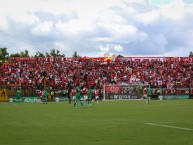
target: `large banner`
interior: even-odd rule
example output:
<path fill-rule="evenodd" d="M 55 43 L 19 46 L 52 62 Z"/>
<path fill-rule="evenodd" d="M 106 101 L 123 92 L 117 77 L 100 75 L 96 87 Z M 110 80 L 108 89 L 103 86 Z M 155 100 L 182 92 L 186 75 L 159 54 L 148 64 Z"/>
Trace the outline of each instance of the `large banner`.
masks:
<path fill-rule="evenodd" d="M 163 95 L 163 100 L 188 100 L 189 99 L 189 95 Z"/>
<path fill-rule="evenodd" d="M 113 85 L 111 86 L 104 86 L 103 94 L 104 98 L 102 99 L 107 100 L 112 100 L 110 99 L 119 100 L 133 100 L 140 99 L 143 93 L 143 88 L 146 86 L 136 85 Z"/>
<path fill-rule="evenodd" d="M 19 99 L 13 98 L 9 98 L 9 100 L 7 101 L 12 102 L 39 102 L 42 100 L 38 97 L 23 97 Z"/>

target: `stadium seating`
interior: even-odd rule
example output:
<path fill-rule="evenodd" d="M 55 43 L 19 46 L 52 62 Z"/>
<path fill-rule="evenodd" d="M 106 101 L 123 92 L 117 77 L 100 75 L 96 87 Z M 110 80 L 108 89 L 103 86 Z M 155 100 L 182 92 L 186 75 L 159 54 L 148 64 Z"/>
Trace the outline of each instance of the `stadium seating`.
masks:
<path fill-rule="evenodd" d="M 3 85 L 6 81 L 6 85 L 27 86 L 24 90 L 29 90 L 35 88 L 41 90 L 47 85 L 48 87 L 51 86 L 55 89 L 62 89 L 65 87 L 70 88 L 74 87 L 78 83 L 84 86 L 92 86 L 96 88 L 102 89 L 104 84 L 108 85 L 119 84 L 150 84 L 152 88 L 156 88 L 160 87 L 165 88 L 188 88 L 193 85 L 192 83 L 193 69 L 192 61 L 184 59 L 177 58 L 163 59 L 144 59 L 136 58 L 138 59 L 129 58 L 117 59 L 114 61 L 110 60 L 106 61 L 101 61 L 101 59 L 84 58 L 32 58 L 28 59 L 13 59 L 1 65 L 0 85 Z M 170 93 L 171 89 L 167 91 Z"/>

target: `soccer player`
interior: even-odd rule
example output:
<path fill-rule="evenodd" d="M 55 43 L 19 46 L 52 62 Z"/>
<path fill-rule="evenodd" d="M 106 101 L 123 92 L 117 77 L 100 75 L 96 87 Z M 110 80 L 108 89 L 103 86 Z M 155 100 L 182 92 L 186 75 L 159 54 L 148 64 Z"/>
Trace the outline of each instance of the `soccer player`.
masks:
<path fill-rule="evenodd" d="M 74 106 L 76 109 L 77 103 L 77 101 L 80 101 L 82 107 L 83 107 L 83 103 L 81 97 L 79 86 L 79 84 L 77 84 L 76 89 L 76 100 L 78 100 L 74 102 Z"/>
<path fill-rule="evenodd" d="M 40 90 L 38 94 L 40 98 L 41 99 L 39 103 L 42 104 L 43 102 L 43 94 L 41 90 Z"/>
<path fill-rule="evenodd" d="M 19 101 L 21 97 L 21 89 L 20 86 L 16 92 L 16 100 L 19 104 Z"/>
<path fill-rule="evenodd" d="M 70 105 L 71 103 L 71 99 L 70 90 L 67 89 L 67 95 L 69 103 Z"/>
<path fill-rule="evenodd" d="M 71 88 L 71 95 L 74 103 L 74 107 L 76 107 L 76 101 L 77 103 L 76 96 L 76 91 L 74 87 L 72 90 Z"/>
<path fill-rule="evenodd" d="M 43 94 L 43 104 L 46 103 L 47 105 L 48 95 L 48 89 L 46 89 L 48 88 L 44 89 Z"/>
<path fill-rule="evenodd" d="M 49 91 L 50 95 L 53 90 L 52 86 L 50 86 Z"/>
<path fill-rule="evenodd" d="M 160 95 L 162 94 L 161 88 L 158 88 L 157 93 L 159 99 L 162 100 L 164 98 Z"/>
<path fill-rule="evenodd" d="M 88 106 L 91 106 L 92 96 L 92 91 L 90 86 L 88 90 L 87 89 L 88 101 Z"/>
<path fill-rule="evenodd" d="M 146 86 L 143 90 L 143 95 L 141 99 L 143 100 L 144 98 L 147 99 L 147 90 Z"/>
<path fill-rule="evenodd" d="M 86 107 L 84 103 L 84 96 L 83 85 L 80 89 L 80 102 L 82 107 Z"/>
<path fill-rule="evenodd" d="M 80 100 L 80 93 L 79 86 L 78 83 L 75 89 L 76 89 L 76 101 L 74 101 L 74 107 L 75 109 L 77 105 L 77 101 Z"/>
<path fill-rule="evenodd" d="M 62 92 L 63 97 L 66 97 L 68 92 L 68 91 L 65 87 Z"/>
<path fill-rule="evenodd" d="M 141 85 L 137 88 L 139 89 L 139 94 L 141 98 L 141 100 L 143 100 L 143 96 L 144 98 L 143 93 L 143 89 Z"/>
<path fill-rule="evenodd" d="M 86 105 L 87 103 L 88 105 L 88 97 L 87 92 L 88 90 L 85 86 L 83 89 L 83 94 L 85 102 L 85 107 Z"/>
<path fill-rule="evenodd" d="M 94 94 L 95 92 L 95 102 L 96 100 L 98 105 L 99 104 L 98 99 L 99 101 L 99 97 L 98 93 L 99 95 L 99 90 L 97 89 L 96 88 Z"/>
<path fill-rule="evenodd" d="M 54 90 L 51 90 L 50 94 L 51 96 L 51 101 L 55 100 L 54 99 Z"/>
<path fill-rule="evenodd" d="M 147 89 L 147 96 L 146 103 L 149 104 L 150 102 L 151 97 L 150 99 L 151 96 L 151 89 L 149 84 L 149 87 Z"/>

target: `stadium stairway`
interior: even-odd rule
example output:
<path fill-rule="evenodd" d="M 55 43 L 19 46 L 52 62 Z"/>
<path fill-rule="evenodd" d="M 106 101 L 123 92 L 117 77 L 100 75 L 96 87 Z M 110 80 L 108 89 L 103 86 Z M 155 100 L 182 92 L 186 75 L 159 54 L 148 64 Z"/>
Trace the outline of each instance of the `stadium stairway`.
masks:
<path fill-rule="evenodd" d="M 5 93 L 5 98 L 3 94 L 2 96 L 2 90 L 0 90 L 0 102 L 8 102 L 8 95 L 9 94 Z"/>

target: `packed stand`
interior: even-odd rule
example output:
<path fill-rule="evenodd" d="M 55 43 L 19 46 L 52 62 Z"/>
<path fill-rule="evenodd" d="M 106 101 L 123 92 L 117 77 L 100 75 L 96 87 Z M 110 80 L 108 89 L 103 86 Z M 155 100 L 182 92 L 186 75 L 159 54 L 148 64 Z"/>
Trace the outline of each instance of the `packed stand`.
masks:
<path fill-rule="evenodd" d="M 110 61 L 106 62 L 98 60 L 87 59 L 77 58 L 76 59 L 72 58 L 59 59 L 57 58 L 44 58 L 44 60 L 36 59 L 25 61 L 12 61 L 1 65 L 1 70 L 0 83 L 2 84 L 6 82 L 7 85 L 28 86 L 26 89 L 27 90 L 34 88 L 41 90 L 43 89 L 45 83 L 55 89 L 63 89 L 65 88 L 70 89 L 74 88 L 78 83 L 81 86 L 91 86 L 98 89 L 102 90 L 103 85 L 113 85 L 120 84 L 124 85 L 131 84 L 150 84 L 153 89 L 159 87 L 166 88 L 170 85 L 180 88 L 184 87 L 188 88 L 191 82 L 191 78 L 193 75 L 193 67 L 190 61 L 184 61 L 151 60 L 141 60 L 121 59 L 114 61 Z"/>

